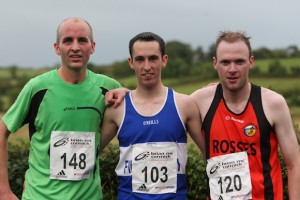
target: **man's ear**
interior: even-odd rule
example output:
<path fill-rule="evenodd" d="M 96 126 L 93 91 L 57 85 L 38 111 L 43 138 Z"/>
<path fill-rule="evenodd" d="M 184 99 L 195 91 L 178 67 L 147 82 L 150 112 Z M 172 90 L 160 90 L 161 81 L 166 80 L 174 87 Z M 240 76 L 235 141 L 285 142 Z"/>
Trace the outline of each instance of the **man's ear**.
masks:
<path fill-rule="evenodd" d="M 216 64 L 217 66 L 217 59 L 215 55 L 213 58 L 213 63 L 215 71 L 217 69 Z"/>
<path fill-rule="evenodd" d="M 59 44 L 58 43 L 54 43 L 54 49 L 56 54 L 59 55 L 60 55 L 59 46 Z"/>
<path fill-rule="evenodd" d="M 167 65 L 168 59 L 168 55 L 164 55 L 162 58 L 162 68 L 165 68 Z"/>
<path fill-rule="evenodd" d="M 250 69 L 253 68 L 254 64 L 254 59 L 255 61 L 254 56 L 251 56 L 249 60 L 250 64 Z"/>
<path fill-rule="evenodd" d="M 90 54 L 93 54 L 95 50 L 96 46 L 96 43 L 94 42 L 93 41 L 91 45 L 93 45 L 91 47 L 92 49 Z"/>
<path fill-rule="evenodd" d="M 130 57 L 128 57 L 128 63 L 130 67 L 130 68 L 134 70 L 135 69 L 133 63 L 133 59 Z"/>

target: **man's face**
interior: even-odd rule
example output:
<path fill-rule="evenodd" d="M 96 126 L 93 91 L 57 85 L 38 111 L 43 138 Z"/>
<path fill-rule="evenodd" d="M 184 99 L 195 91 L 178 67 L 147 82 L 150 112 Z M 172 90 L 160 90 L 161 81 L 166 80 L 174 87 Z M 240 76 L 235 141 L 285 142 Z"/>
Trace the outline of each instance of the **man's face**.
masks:
<path fill-rule="evenodd" d="M 128 61 L 132 69 L 134 69 L 138 80 L 138 84 L 140 84 L 146 86 L 152 86 L 157 84 L 161 82 L 161 70 L 166 66 L 168 58 L 166 54 L 162 57 L 158 42 L 156 41 L 136 41 L 133 46 L 132 57 L 128 58 Z"/>
<path fill-rule="evenodd" d="M 67 20 L 60 26 L 59 35 L 59 39 L 58 43 L 55 43 L 54 46 L 56 53 L 61 56 L 62 63 L 62 67 L 65 67 L 72 70 L 79 71 L 82 69 L 85 69 L 91 55 L 94 51 L 95 47 L 95 43 L 91 41 L 90 35 L 91 35 L 89 27 L 84 21 Z"/>
<path fill-rule="evenodd" d="M 248 81 L 248 76 L 250 68 L 252 68 L 254 62 L 254 58 L 255 57 L 251 56 L 246 44 L 242 41 L 238 41 L 230 43 L 225 41 L 222 41 L 217 48 L 216 53 L 216 57 L 213 58 L 214 66 L 218 73 L 221 82 L 225 88 L 234 91 L 244 88 Z"/>

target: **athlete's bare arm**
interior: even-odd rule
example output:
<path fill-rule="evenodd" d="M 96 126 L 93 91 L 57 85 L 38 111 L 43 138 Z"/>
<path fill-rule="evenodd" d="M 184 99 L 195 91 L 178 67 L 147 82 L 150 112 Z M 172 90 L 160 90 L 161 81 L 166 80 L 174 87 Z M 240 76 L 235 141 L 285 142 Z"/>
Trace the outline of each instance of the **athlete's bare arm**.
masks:
<path fill-rule="evenodd" d="M 197 106 L 195 102 L 190 96 L 183 94 L 175 93 L 176 102 L 182 119 L 186 126 L 187 130 L 187 131 L 195 143 L 201 151 L 204 156 L 205 156 L 205 143 L 204 138 L 201 132 L 202 124 L 199 111 Z"/>
<path fill-rule="evenodd" d="M 201 117 L 202 121 L 203 120 L 207 113 L 209 109 L 215 94 L 217 84 L 215 84 L 197 90 L 190 95 L 194 100 L 196 103 L 200 113 Z"/>
<path fill-rule="evenodd" d="M 275 130 L 278 139 L 281 152 L 285 161 L 288 173 L 288 183 L 289 199 L 294 200 L 299 199 L 300 193 L 300 157 L 299 146 L 296 135 L 294 130 L 290 112 L 286 102 L 284 98 L 280 95 L 268 89 L 262 88 L 262 101 L 265 114 L 267 118 Z"/>
<path fill-rule="evenodd" d="M 105 112 L 104 115 L 101 128 L 100 135 L 100 151 L 102 151 L 105 147 L 116 135 L 121 122 L 121 119 L 123 115 L 123 109 L 124 111 L 123 105 L 124 107 L 124 102 L 122 102 L 120 106 L 116 108 L 112 107 L 107 107 Z"/>
<path fill-rule="evenodd" d="M 8 150 L 7 143 L 10 132 L 8 130 L 5 124 L 0 119 L 0 186 L 0 200 L 8 200 L 6 199 L 13 200 L 17 200 L 18 198 L 13 194 L 9 185 L 8 173 L 7 168 Z"/>

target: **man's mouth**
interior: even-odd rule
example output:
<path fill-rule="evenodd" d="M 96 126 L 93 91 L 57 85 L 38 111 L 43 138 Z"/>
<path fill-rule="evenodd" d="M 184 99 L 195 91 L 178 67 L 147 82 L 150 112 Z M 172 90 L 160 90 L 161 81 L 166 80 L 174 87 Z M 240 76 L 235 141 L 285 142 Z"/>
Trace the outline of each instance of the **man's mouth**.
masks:
<path fill-rule="evenodd" d="M 143 75 L 143 76 L 148 77 L 149 77 L 154 74 L 150 73 L 146 73 L 144 74 Z"/>

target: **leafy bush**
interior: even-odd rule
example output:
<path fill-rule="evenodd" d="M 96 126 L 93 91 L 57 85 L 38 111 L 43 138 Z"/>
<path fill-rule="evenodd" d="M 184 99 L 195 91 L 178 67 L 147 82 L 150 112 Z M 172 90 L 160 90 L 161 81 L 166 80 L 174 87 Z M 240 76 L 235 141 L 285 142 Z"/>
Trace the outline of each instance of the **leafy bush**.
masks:
<path fill-rule="evenodd" d="M 9 181 L 12 191 L 15 193 L 18 198 L 22 198 L 21 197 L 23 189 L 23 185 L 25 178 L 25 173 L 28 168 L 28 164 L 29 146 L 29 142 L 27 142 L 23 139 L 21 139 L 14 143 L 9 143 L 8 148 L 8 165 Z"/>
<path fill-rule="evenodd" d="M 115 169 L 118 163 L 119 157 L 119 149 L 118 145 L 114 145 L 110 144 L 101 152 L 99 159 L 100 161 L 100 168 L 101 180 L 103 191 L 103 195 L 105 200 L 108 199 L 112 199 L 110 200 L 116 199 L 117 194 L 118 180 L 117 176 L 115 172 Z"/>
<path fill-rule="evenodd" d="M 188 161 L 186 171 L 186 176 L 188 192 L 188 199 L 205 199 L 207 191 L 206 175 L 205 168 L 206 164 L 205 160 L 197 148 L 191 143 L 188 148 Z M 9 157 L 8 161 L 9 181 L 13 192 L 20 198 L 22 194 L 24 178 L 24 174 L 28 167 L 29 143 L 24 141 L 25 140 L 21 140 L 17 143 L 9 143 Z M 103 191 L 104 199 L 107 200 L 112 199 L 110 200 L 116 199 L 117 191 L 118 181 L 117 177 L 115 173 L 115 168 L 118 162 L 119 154 L 119 150 L 118 145 L 114 144 L 109 144 L 105 149 L 100 155 L 99 159 L 100 165 L 100 169 Z M 284 194 L 284 199 L 288 199 L 287 188 L 287 172 L 281 154 L 280 156 L 283 172 Z M 299 134 L 299 129 L 296 129 L 297 134 Z"/>
<path fill-rule="evenodd" d="M 204 158 L 198 149 L 194 144 L 190 144 L 188 148 L 188 160 L 186 168 L 186 177 L 188 192 L 188 199 L 206 199 L 207 192 L 206 169 L 205 171 L 206 166 L 206 162 Z"/>
<path fill-rule="evenodd" d="M 205 161 L 202 156 L 198 149 L 192 143 L 188 149 L 188 161 L 186 169 L 188 195 L 188 199 L 205 199 L 207 191 L 205 165 L 206 167 Z M 118 145 L 109 144 L 100 155 L 100 165 L 101 171 L 100 169 L 103 191 L 104 199 L 116 199 L 118 182 L 117 177 L 115 171 L 115 167 L 117 166 L 119 155 L 119 150 Z"/>
<path fill-rule="evenodd" d="M 277 77 L 281 77 L 286 75 L 287 74 L 287 70 L 286 67 L 285 67 L 281 64 L 279 60 L 276 60 L 272 62 L 269 65 L 268 72 L 270 76 Z"/>

